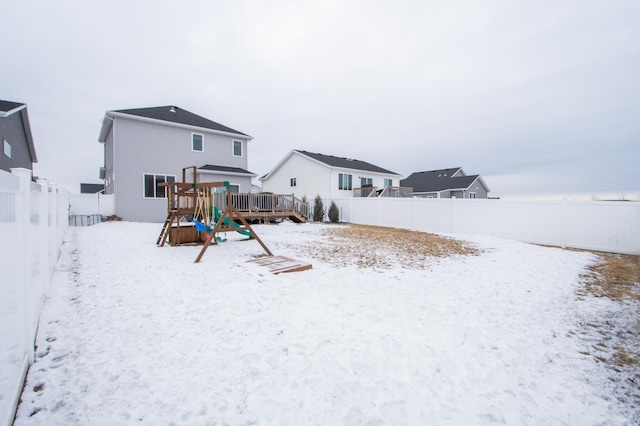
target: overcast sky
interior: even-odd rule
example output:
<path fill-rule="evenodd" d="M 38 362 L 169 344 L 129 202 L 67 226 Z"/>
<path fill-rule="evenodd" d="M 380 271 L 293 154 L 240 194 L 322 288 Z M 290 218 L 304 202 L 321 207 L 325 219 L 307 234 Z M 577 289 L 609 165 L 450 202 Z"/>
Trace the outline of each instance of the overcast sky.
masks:
<path fill-rule="evenodd" d="M 481 174 L 494 196 L 581 194 L 640 196 L 640 1 L 593 0 L 575 1 L 401 1 L 277 1 L 122 1 L 45 1 L 3 0 L 1 10 L 0 99 L 27 103 L 38 159 L 34 173 L 78 192 L 80 182 L 100 183 L 98 172 L 103 163 L 102 145 L 96 139 L 106 110 L 175 105 L 255 137 L 249 147 L 249 170 L 262 176 L 293 148 L 366 161 L 406 176 L 415 171 L 460 167 L 468 174 Z"/>

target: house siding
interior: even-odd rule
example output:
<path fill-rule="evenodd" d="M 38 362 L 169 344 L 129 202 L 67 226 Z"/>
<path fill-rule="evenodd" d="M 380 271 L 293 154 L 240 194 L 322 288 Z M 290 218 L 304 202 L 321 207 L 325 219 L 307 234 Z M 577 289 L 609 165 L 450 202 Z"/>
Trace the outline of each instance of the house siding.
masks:
<path fill-rule="evenodd" d="M 397 175 L 384 174 L 360 170 L 336 168 L 318 162 L 303 155 L 294 152 L 267 178 L 263 180 L 263 191 L 277 193 L 293 193 L 300 197 L 305 196 L 310 200 L 319 194 L 323 198 L 339 198 L 350 197 L 354 194 L 352 190 L 339 190 L 339 174 L 352 174 L 352 188 L 360 188 L 360 177 L 372 178 L 372 184 L 380 189 L 384 188 L 384 179 L 391 179 L 394 185 L 398 183 L 399 179 Z M 296 178 L 297 182 L 295 187 L 290 186 L 290 178 Z"/>
<path fill-rule="evenodd" d="M 475 181 L 474 181 L 472 185 L 469 187 L 468 192 L 475 192 L 476 194 L 476 198 L 487 198 L 488 196 L 488 192 L 484 186 L 479 179 Z M 468 198 L 468 193 L 467 196 Z"/>
<path fill-rule="evenodd" d="M 6 117 L 0 117 L 0 169 L 9 172 L 11 168 L 21 168 L 32 169 L 32 161 L 31 154 L 29 150 L 27 138 L 25 134 L 23 118 L 21 112 L 16 112 Z M 11 145 L 11 158 L 5 155 L 4 150 L 4 139 Z"/>
<path fill-rule="evenodd" d="M 294 153 L 275 171 L 267 179 L 263 180 L 263 192 L 269 192 L 281 194 L 294 194 L 301 199 L 305 195 L 310 201 L 318 194 L 325 198 L 329 197 L 331 193 L 331 185 L 332 177 L 331 170 L 327 167 L 315 161 L 309 159 L 298 154 Z M 292 187 L 290 184 L 290 178 L 296 178 L 296 186 Z"/>
<path fill-rule="evenodd" d="M 228 181 L 232 185 L 238 185 L 240 189 L 240 192 L 246 193 L 250 192 L 251 188 L 251 177 L 247 176 L 241 176 L 229 175 L 221 173 L 217 173 L 209 171 L 198 171 L 197 183 L 214 182 L 221 182 Z M 190 173 L 187 174 L 187 179 L 192 179 Z M 178 180 L 182 179 L 179 176 Z"/>
<path fill-rule="evenodd" d="M 361 188 L 361 179 L 363 178 L 372 180 L 372 186 L 378 189 L 384 189 L 384 183 L 385 179 L 392 179 L 392 186 L 398 184 L 399 178 L 393 175 L 381 174 L 361 170 L 345 169 L 337 169 L 332 171 L 331 198 L 349 197 L 353 195 L 353 190 L 339 190 L 339 174 L 348 174 L 352 175 L 352 189 Z"/>
<path fill-rule="evenodd" d="M 116 159 L 112 168 L 115 172 L 116 214 L 126 220 L 133 221 L 162 222 L 167 217 L 167 199 L 152 199 L 144 198 L 143 189 L 143 174 L 174 175 L 179 182 L 182 178 L 182 167 L 199 166 L 208 164 L 242 168 L 247 169 L 247 139 L 242 137 L 223 136 L 200 129 L 185 128 L 130 119 L 122 117 L 115 117 L 111 134 L 111 156 Z M 193 132 L 203 134 L 204 152 L 193 152 L 191 144 L 191 136 Z M 243 157 L 232 156 L 232 140 L 239 140 L 243 142 Z M 250 178 L 242 181 L 241 192 L 250 192 Z M 223 180 L 238 181 L 233 176 Z"/>

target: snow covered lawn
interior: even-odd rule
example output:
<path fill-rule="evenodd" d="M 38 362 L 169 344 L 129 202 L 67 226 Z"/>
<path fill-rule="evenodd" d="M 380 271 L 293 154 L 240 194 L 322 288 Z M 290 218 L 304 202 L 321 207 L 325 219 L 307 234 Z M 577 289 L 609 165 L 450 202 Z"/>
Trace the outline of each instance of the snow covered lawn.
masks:
<path fill-rule="evenodd" d="M 42 316 L 37 341 L 36 361 L 30 370 L 15 425 L 123 424 L 186 425 L 437 425 L 522 424 L 614 425 L 631 424 L 638 407 L 621 404 L 614 395 L 609 369 L 586 353 L 583 323 L 606 312 L 626 320 L 637 314 L 606 298 L 576 297 L 585 268 L 595 261 L 596 255 L 488 238 L 468 237 L 468 253 L 445 257 L 417 256 L 408 263 L 395 253 L 393 237 L 363 249 L 378 260 L 370 265 L 354 254 L 347 239 L 328 238 L 324 232 L 335 225 L 256 225 L 257 233 L 273 253 L 313 263 L 312 271 L 275 275 L 246 261 L 264 253 L 259 244 L 236 233 L 227 234 L 228 242 L 209 248 L 200 264 L 193 263 L 201 247 L 155 247 L 161 225 L 109 222 L 90 227 L 70 228 Z"/>

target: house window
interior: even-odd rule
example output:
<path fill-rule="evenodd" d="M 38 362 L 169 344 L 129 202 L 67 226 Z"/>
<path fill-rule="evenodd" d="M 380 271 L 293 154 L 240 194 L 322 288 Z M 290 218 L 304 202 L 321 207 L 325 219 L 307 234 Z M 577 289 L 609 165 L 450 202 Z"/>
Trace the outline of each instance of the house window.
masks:
<path fill-rule="evenodd" d="M 393 180 L 391 179 L 384 179 L 384 187 L 393 186 Z"/>
<path fill-rule="evenodd" d="M 161 183 L 171 182 L 175 182 L 175 176 L 169 175 L 148 174 L 144 174 L 144 189 L 144 198 L 166 198 L 167 190 L 166 186 L 160 186 Z"/>
<path fill-rule="evenodd" d="M 291 178 L 290 181 L 290 186 L 293 187 L 297 186 L 297 179 L 295 178 Z"/>
<path fill-rule="evenodd" d="M 233 139 L 233 143 L 232 147 L 233 151 L 233 156 L 237 157 L 241 157 L 243 156 L 242 149 L 242 141 L 234 140 Z"/>
<path fill-rule="evenodd" d="M 361 182 L 361 187 L 365 187 L 372 186 L 372 178 L 368 178 L 362 177 L 360 178 Z"/>
<path fill-rule="evenodd" d="M 6 140 L 3 140 L 3 147 L 4 153 L 7 157 L 11 158 L 12 157 L 11 146 Z"/>
<path fill-rule="evenodd" d="M 204 150 L 203 139 L 203 135 L 201 134 L 192 133 L 192 151 L 201 152 L 205 151 Z"/>
<path fill-rule="evenodd" d="M 340 173 L 339 176 L 339 189 L 342 190 L 352 190 L 352 175 L 348 174 L 344 174 Z"/>
<path fill-rule="evenodd" d="M 476 193 L 474 192 L 469 192 L 469 198 L 471 198 L 475 199 L 476 197 Z"/>

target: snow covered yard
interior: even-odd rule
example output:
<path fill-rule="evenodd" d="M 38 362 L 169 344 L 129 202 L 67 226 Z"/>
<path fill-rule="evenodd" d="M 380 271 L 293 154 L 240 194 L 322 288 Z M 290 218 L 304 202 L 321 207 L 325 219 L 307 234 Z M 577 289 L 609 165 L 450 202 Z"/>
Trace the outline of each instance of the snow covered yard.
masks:
<path fill-rule="evenodd" d="M 597 261 L 594 254 L 478 237 L 443 242 L 455 246 L 447 256 L 447 250 L 428 251 L 434 244 L 390 236 L 370 242 L 356 242 L 358 232 L 331 236 L 335 225 L 304 224 L 254 227 L 272 252 L 314 263 L 311 271 L 276 275 L 246 261 L 264 253 L 258 243 L 229 232 L 228 242 L 209 248 L 200 264 L 193 263 L 201 247 L 155 247 L 160 224 L 109 222 L 90 227 L 70 228 L 42 316 L 37 341 L 36 361 L 30 369 L 15 425 L 54 424 L 325 425 L 561 424 L 608 425 L 635 424 L 640 408 L 631 401 L 625 404 L 616 397 L 610 369 L 589 354 L 590 341 L 600 337 L 583 324 L 606 315 L 625 325 L 637 318 L 637 305 L 584 295 L 577 296 L 587 267 Z"/>

